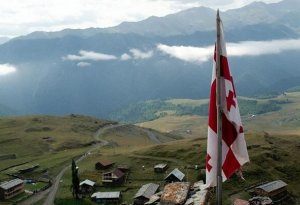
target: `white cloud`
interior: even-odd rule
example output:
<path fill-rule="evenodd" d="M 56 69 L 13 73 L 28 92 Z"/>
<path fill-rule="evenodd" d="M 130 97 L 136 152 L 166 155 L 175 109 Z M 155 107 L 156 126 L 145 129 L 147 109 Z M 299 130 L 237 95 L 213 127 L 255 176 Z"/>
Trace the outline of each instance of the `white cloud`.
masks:
<path fill-rule="evenodd" d="M 238 57 L 243 56 L 255 56 L 272 54 L 276 54 L 287 51 L 292 50 L 300 50 L 300 39 L 291 39 L 287 40 L 283 40 L 263 41 L 247 41 L 236 43 L 227 43 L 226 48 L 227 46 L 227 52 L 229 56 L 234 56 Z M 163 53 L 175 58 L 188 62 L 197 63 L 202 63 L 210 60 L 213 55 L 214 46 L 203 47 L 181 46 L 171 46 L 160 44 L 156 48 Z"/>
<path fill-rule="evenodd" d="M 152 57 L 153 55 L 153 51 L 150 51 L 144 52 L 138 49 L 134 49 L 136 48 L 128 50 L 132 53 L 134 59 L 147 59 Z"/>
<path fill-rule="evenodd" d="M 300 39 L 292 39 L 288 40 L 282 40 L 262 41 L 248 41 L 237 43 L 228 43 L 227 45 L 228 55 L 233 56 L 255 56 L 267 54 L 275 54 L 290 50 L 299 50 L 300 48 Z"/>
<path fill-rule="evenodd" d="M 85 62 L 81 62 L 77 63 L 77 66 L 80 67 L 87 67 L 91 65 L 91 63 Z"/>
<path fill-rule="evenodd" d="M 165 54 L 166 54 L 172 57 L 177 58 L 184 61 L 197 63 L 201 63 L 209 60 L 209 59 L 212 55 L 213 50 L 213 46 L 206 47 L 200 48 L 202 47 L 182 46 L 169 46 L 161 44 L 159 44 L 158 46 L 157 44 L 157 49 Z"/>
<path fill-rule="evenodd" d="M 13 73 L 17 71 L 17 69 L 15 68 L 16 67 L 10 64 L 0 64 L 0 76 L 1 76 Z"/>
<path fill-rule="evenodd" d="M 124 61 L 127 60 L 131 59 L 132 58 L 129 54 L 125 53 L 121 55 L 120 59 Z"/>
<path fill-rule="evenodd" d="M 97 61 L 114 60 L 118 58 L 116 56 L 102 53 L 99 53 L 92 51 L 79 50 L 79 55 L 76 55 L 70 54 L 61 58 L 64 60 L 79 61 L 89 60 L 93 61 Z"/>

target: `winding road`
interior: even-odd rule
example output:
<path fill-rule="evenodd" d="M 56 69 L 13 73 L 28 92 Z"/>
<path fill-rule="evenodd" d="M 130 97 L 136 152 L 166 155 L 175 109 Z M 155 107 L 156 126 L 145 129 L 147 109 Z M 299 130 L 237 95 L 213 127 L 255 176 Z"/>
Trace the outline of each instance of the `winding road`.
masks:
<path fill-rule="evenodd" d="M 43 205 L 54 205 L 54 202 L 57 191 L 58 190 L 61 179 L 67 170 L 70 169 L 70 165 L 67 165 L 61 170 L 54 180 L 54 184 L 48 189 L 44 191 L 42 191 L 19 203 L 21 205 L 31 205 L 45 199 Z M 102 127 L 96 131 L 96 132 L 93 136 L 95 140 L 96 141 L 100 143 L 96 143 L 93 147 L 83 154 L 80 158 L 76 160 L 76 164 L 83 160 L 88 156 L 87 152 L 88 153 L 92 152 L 100 147 L 108 145 L 109 142 L 104 140 L 100 138 L 100 136 L 110 129 L 113 129 L 118 127 L 125 126 L 122 124 L 112 124 Z M 161 143 L 160 141 L 154 133 L 149 130 L 145 129 L 143 129 L 146 133 L 148 135 L 149 139 L 155 143 Z"/>

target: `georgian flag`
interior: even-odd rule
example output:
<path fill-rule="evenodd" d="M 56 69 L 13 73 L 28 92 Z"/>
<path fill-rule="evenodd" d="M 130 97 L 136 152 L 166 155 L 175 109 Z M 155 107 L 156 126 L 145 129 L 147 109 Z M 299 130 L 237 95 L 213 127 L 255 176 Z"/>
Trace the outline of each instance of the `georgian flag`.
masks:
<path fill-rule="evenodd" d="M 220 23 L 220 44 L 221 49 L 220 54 L 220 63 L 221 75 L 220 84 L 221 88 L 222 116 L 222 176 L 224 181 L 230 177 L 234 172 L 239 171 L 242 165 L 249 161 L 246 143 L 245 141 L 243 128 L 242 124 L 235 90 L 233 80 L 229 67 L 227 59 L 227 55 L 224 38 L 222 23 Z M 206 168 L 206 187 L 212 187 L 217 185 L 217 146 L 218 142 L 217 131 L 217 108 L 216 85 L 216 49 L 214 55 L 212 78 L 208 122 L 208 140 L 207 145 Z"/>

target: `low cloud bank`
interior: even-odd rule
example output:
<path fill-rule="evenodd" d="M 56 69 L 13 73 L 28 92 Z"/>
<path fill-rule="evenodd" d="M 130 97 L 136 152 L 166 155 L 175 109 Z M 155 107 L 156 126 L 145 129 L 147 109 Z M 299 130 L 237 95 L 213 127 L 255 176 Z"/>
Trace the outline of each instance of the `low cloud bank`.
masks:
<path fill-rule="evenodd" d="M 10 64 L 0 64 L 0 76 L 9 75 L 7 74 L 15 73 L 17 70 L 15 66 Z"/>
<path fill-rule="evenodd" d="M 86 67 L 91 65 L 91 63 L 85 61 L 102 61 L 117 60 L 126 61 L 132 59 L 148 59 L 152 57 L 153 56 L 153 52 L 152 50 L 148 51 L 142 51 L 138 49 L 134 48 L 131 48 L 128 53 L 124 53 L 119 57 L 113 55 L 91 51 L 81 50 L 78 53 L 78 55 L 70 54 L 62 57 L 63 60 L 74 61 L 80 61 L 77 65 L 77 66 L 82 67 Z"/>
<path fill-rule="evenodd" d="M 292 39 L 288 40 L 283 40 L 261 41 L 247 41 L 236 43 L 227 43 L 227 50 L 228 56 L 234 56 L 238 57 L 243 56 L 256 56 L 263 55 L 276 54 L 287 51 L 294 50 L 300 50 L 300 39 Z M 201 47 L 183 46 L 171 46 L 162 44 L 158 44 L 157 49 L 164 54 L 168 55 L 175 58 L 188 62 L 197 63 L 202 63 L 207 61 L 211 59 L 213 55 L 214 46 Z"/>
<path fill-rule="evenodd" d="M 79 55 L 74 55 L 70 54 L 62 58 L 65 60 L 76 61 L 92 60 L 90 61 L 101 61 L 114 60 L 118 58 L 116 56 L 102 53 L 98 53 L 93 51 L 80 50 L 79 53 Z"/>

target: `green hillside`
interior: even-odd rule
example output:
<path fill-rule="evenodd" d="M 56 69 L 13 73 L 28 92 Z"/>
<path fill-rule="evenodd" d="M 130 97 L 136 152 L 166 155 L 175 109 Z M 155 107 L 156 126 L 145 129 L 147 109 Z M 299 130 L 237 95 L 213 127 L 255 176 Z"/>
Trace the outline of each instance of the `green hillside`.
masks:
<path fill-rule="evenodd" d="M 61 117 L 47 116 L 34 116 L 8 117 L 0 118 L 0 179 L 4 179 L 8 177 L 7 174 L 14 174 L 20 169 L 34 165 L 39 165 L 39 168 L 34 171 L 41 174 L 47 170 L 51 177 L 56 174 L 64 163 L 73 157 L 80 155 L 86 151 L 95 141 L 93 134 L 101 127 L 111 123 L 110 121 L 94 119 L 94 118 L 76 115 L 72 115 Z"/>
<path fill-rule="evenodd" d="M 97 182 L 97 191 L 122 191 L 123 198 L 123 202 L 131 203 L 133 197 L 141 185 L 152 182 L 164 185 L 163 179 L 173 168 L 178 168 L 186 174 L 188 181 L 194 182 L 204 178 L 199 169 L 194 169 L 195 165 L 200 165 L 200 169 L 205 167 L 206 146 L 206 140 L 201 138 L 194 138 L 171 142 L 159 145 L 154 145 L 128 150 L 124 149 L 110 148 L 107 147 L 90 156 L 83 162 L 79 164 L 80 176 L 81 180 L 90 179 Z M 234 194 L 246 199 L 249 197 L 248 192 L 244 191 L 251 186 L 262 182 L 280 179 L 288 183 L 288 189 L 292 196 L 298 198 L 300 197 L 300 175 L 299 152 L 300 140 L 300 136 L 276 135 L 271 135 L 267 133 L 252 133 L 246 135 L 251 163 L 244 166 L 243 173 L 246 181 L 241 181 L 238 177 L 234 176 L 224 184 L 224 194 L 225 204 L 230 204 L 230 197 Z M 120 186 L 108 188 L 103 187 L 101 181 L 101 172 L 94 169 L 94 164 L 100 159 L 107 159 L 116 163 L 116 166 L 127 164 L 130 168 L 130 173 L 125 183 Z M 71 183 L 71 172 L 69 171 L 64 177 L 63 183 L 56 199 L 57 204 L 73 204 L 75 203 L 69 190 Z M 166 163 L 170 166 L 166 173 L 158 174 L 154 173 L 153 166 L 159 163 Z M 76 203 L 78 204 L 94 204 L 88 197 Z"/>
<path fill-rule="evenodd" d="M 132 104 L 127 107 L 115 112 L 111 114 L 111 119 L 122 122 L 131 123 L 138 123 L 142 122 L 155 120 L 164 117 L 172 115 L 173 116 L 194 115 L 203 116 L 207 116 L 208 112 L 208 100 L 173 99 L 171 100 L 158 100 L 153 100 Z M 265 98 L 263 99 L 242 97 L 238 99 L 241 115 L 244 116 L 251 114 L 262 114 L 274 111 L 280 110 L 283 104 L 289 103 L 287 98 L 278 99 L 274 98 Z"/>
<path fill-rule="evenodd" d="M 97 185 L 96 191 L 109 191 L 113 190 L 122 191 L 123 203 L 132 203 L 132 198 L 141 185 L 151 182 L 155 182 L 163 185 L 163 180 L 166 174 L 174 168 L 178 168 L 185 173 L 189 181 L 194 182 L 205 177 L 199 170 L 205 168 L 207 116 L 191 115 L 178 115 L 173 111 L 164 110 L 167 114 L 155 120 L 138 124 L 141 127 L 125 124 L 120 124 L 110 121 L 77 115 L 61 116 L 36 116 L 8 117 L 0 119 L 0 180 L 9 179 L 11 174 L 21 175 L 17 171 L 38 165 L 34 170 L 21 176 L 26 178 L 42 176 L 46 174 L 53 179 L 66 165 L 70 164 L 72 158 L 77 158 L 84 154 L 86 158 L 78 163 L 80 180 L 88 179 L 96 181 Z M 288 189 L 292 197 L 300 199 L 300 163 L 300 125 L 300 92 L 290 92 L 276 97 L 255 99 L 243 98 L 244 101 L 256 101 L 256 105 L 276 102 L 280 109 L 276 111 L 252 115 L 252 111 L 242 117 L 246 133 L 246 138 L 251 162 L 243 167 L 243 171 L 246 181 L 241 181 L 235 176 L 224 184 L 224 204 L 230 204 L 231 197 L 236 196 L 243 198 L 249 198 L 247 190 L 250 186 L 267 181 L 280 179 L 288 183 Z M 130 167 L 130 172 L 125 183 L 121 186 L 110 188 L 103 187 L 101 181 L 101 172 L 95 170 L 95 163 L 103 159 L 115 162 L 115 166 L 126 165 Z M 55 204 L 94 204 L 90 199 L 89 195 L 79 201 L 75 202 L 70 191 L 71 179 L 71 173 L 68 168 L 59 184 L 59 189 L 56 196 Z M 177 99 L 164 101 L 175 106 L 189 106 L 193 107 L 206 104 L 206 100 L 199 100 Z M 153 173 L 153 166 L 158 163 L 168 163 L 169 167 L 167 173 L 158 174 Z M 101 147 L 94 146 L 98 143 L 104 143 Z M 195 164 L 199 169 L 195 170 Z"/>
<path fill-rule="evenodd" d="M 270 133 L 295 134 L 300 136 L 300 92 L 287 92 L 277 96 L 253 98 L 240 97 L 238 100 L 244 126 L 246 131 L 252 132 L 263 131 Z M 146 121 L 138 123 L 139 126 L 158 130 L 162 132 L 177 134 L 183 137 L 206 137 L 207 129 L 207 115 L 199 115 L 196 113 L 191 113 L 183 115 L 179 115 L 174 112 L 168 112 L 168 114 L 162 117 L 158 117 L 155 119 L 150 121 Z M 175 99 L 177 100 L 169 100 L 165 102 L 174 104 L 178 106 L 200 106 L 208 102 L 203 100 Z M 167 111 L 159 111 L 163 113 Z"/>

